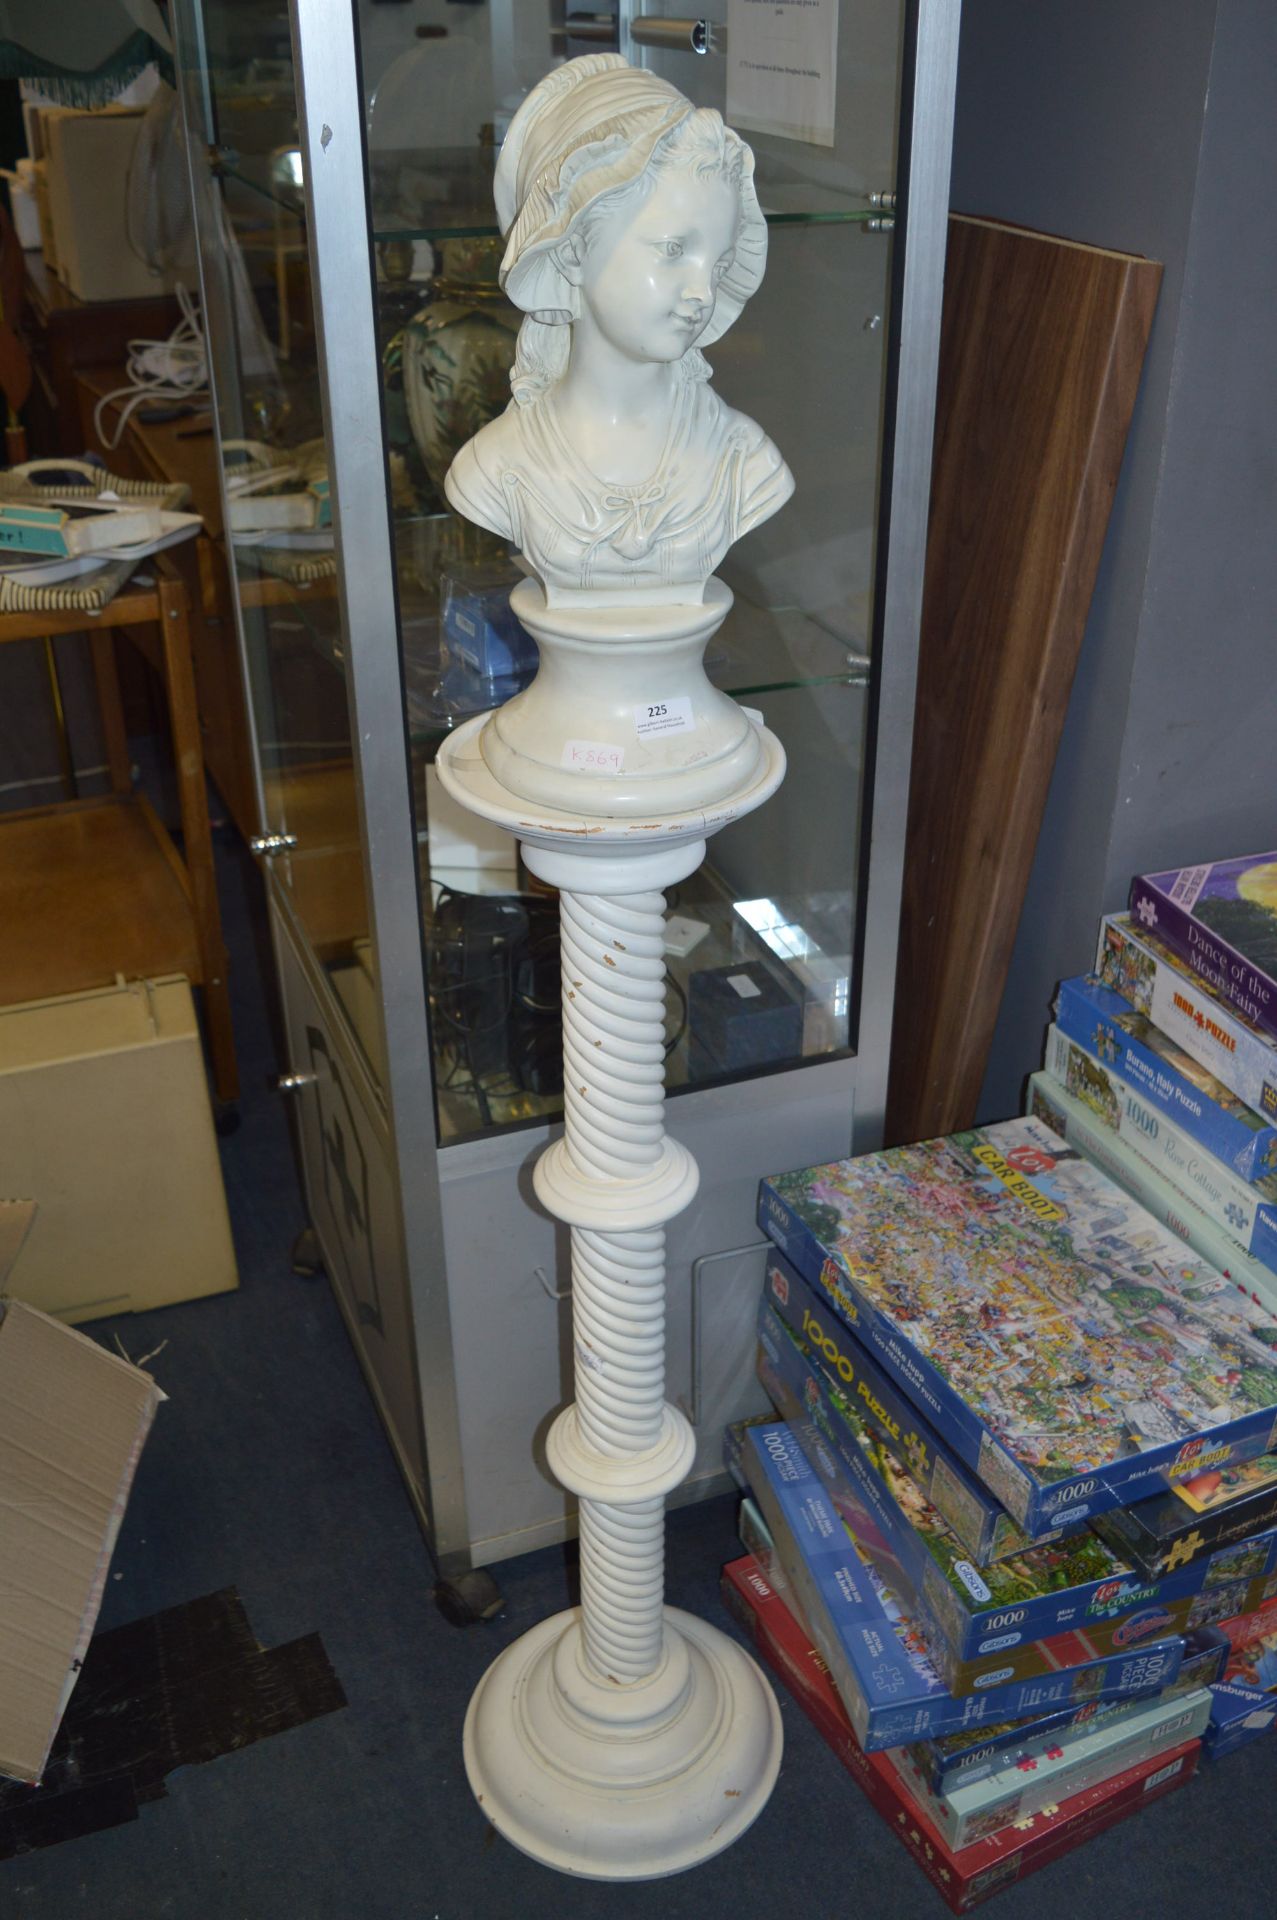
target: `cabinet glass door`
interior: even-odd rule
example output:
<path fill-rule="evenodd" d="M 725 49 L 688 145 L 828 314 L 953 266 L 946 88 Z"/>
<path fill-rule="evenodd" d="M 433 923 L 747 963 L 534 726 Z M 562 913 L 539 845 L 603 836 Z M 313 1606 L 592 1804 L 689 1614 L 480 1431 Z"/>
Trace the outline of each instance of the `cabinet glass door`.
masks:
<path fill-rule="evenodd" d="M 217 401 L 226 519 L 221 539 L 238 604 L 256 744 L 266 848 L 305 943 L 327 974 L 351 1034 L 376 1077 L 380 1044 L 337 586 L 338 557 L 328 498 L 328 469 L 294 71 L 287 10 L 272 0 L 198 6 L 191 1 L 177 15 L 184 107 L 200 241 L 206 334 Z"/>
<path fill-rule="evenodd" d="M 711 839 L 706 864 L 668 899 L 668 1086 L 675 1092 L 854 1049 L 874 709 L 877 553 L 892 314 L 892 228 L 904 15 L 899 0 L 842 0 L 830 146 L 738 125 L 753 147 L 771 247 L 765 283 L 710 355 L 718 391 L 777 440 L 798 482 L 794 501 L 732 550 L 722 570 L 736 603 L 706 655 L 713 683 L 762 714 L 790 757 L 786 783 L 766 807 Z M 633 8 L 586 16 L 560 4 L 415 7 L 411 19 L 368 1 L 358 6 L 389 462 L 395 515 L 404 675 L 416 788 L 440 1139 L 445 1142 L 559 1112 L 556 902 L 520 869 L 515 848 L 447 803 L 434 776 L 434 753 L 449 728 L 515 694 L 535 670 L 535 648 L 510 617 L 505 596 L 521 576 L 513 552 L 448 510 L 442 480 L 457 447 L 506 404 L 519 315 L 500 293 L 492 176 L 498 148 L 521 97 L 559 59 L 612 47 L 663 75 L 696 103 L 730 113 L 735 96 L 725 24 L 706 55 L 650 44 L 656 29 Z"/>
<path fill-rule="evenodd" d="M 668 897 L 667 1083 L 674 1094 L 856 1050 L 882 618 L 881 495 L 892 416 L 894 204 L 905 26 L 904 0 L 841 0 L 827 71 L 835 76 L 820 142 L 754 126 L 739 100 L 752 13 L 721 0 L 705 54 L 672 45 L 658 5 L 587 13 L 557 0 L 418 0 L 410 7 L 357 0 L 364 145 L 384 446 L 428 985 L 421 1040 L 432 1048 L 438 1139 L 444 1144 L 556 1116 L 561 1108 L 557 899 L 522 870 L 515 845 L 448 802 L 434 773 L 437 747 L 455 725 L 515 695 L 535 671 L 536 649 L 507 608 L 521 569 L 511 548 L 451 512 L 443 478 L 458 447 L 506 405 L 520 315 L 501 293 L 492 179 L 499 146 L 523 96 L 555 62 L 615 48 L 733 120 L 755 151 L 757 192 L 769 226 L 769 265 L 761 289 L 710 355 L 718 392 L 776 440 L 796 476 L 795 499 L 733 548 L 722 570 L 736 603 L 706 654 L 713 683 L 761 714 L 788 752 L 788 778 L 767 806 L 711 839 L 704 867 Z M 223 444 L 234 463 L 228 549 L 235 567 L 253 690 L 267 822 L 288 844 L 276 858 L 297 917 L 375 1068 L 378 1026 L 336 591 L 339 563 L 350 595 L 360 559 L 335 550 L 327 515 L 318 358 L 292 54 L 278 5 L 182 4 L 187 117 L 193 131 Z M 328 355 L 341 354 L 341 313 L 325 310 Z M 395 741 L 363 751 L 364 788 Z"/>

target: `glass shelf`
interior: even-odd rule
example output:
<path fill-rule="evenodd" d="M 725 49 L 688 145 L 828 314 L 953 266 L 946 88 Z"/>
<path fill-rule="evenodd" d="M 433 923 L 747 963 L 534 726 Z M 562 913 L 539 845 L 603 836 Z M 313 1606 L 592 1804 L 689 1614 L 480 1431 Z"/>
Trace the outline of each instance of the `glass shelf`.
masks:
<path fill-rule="evenodd" d="M 494 148 L 411 150 L 372 156 L 372 174 L 375 221 L 372 238 L 377 243 L 501 237 L 493 215 L 492 182 Z M 863 203 L 865 197 L 816 182 L 767 176 L 760 167 L 755 182 L 762 210 L 769 226 L 873 223 L 884 218 L 882 209 Z M 225 151 L 217 165 L 219 175 L 294 224 L 305 219 L 304 193 L 299 150 L 283 147 L 270 154 L 246 155 Z"/>
<path fill-rule="evenodd" d="M 371 156 L 375 242 L 500 237 L 493 215 L 492 179 L 496 149 L 476 148 L 390 151 Z M 759 167 L 754 181 L 768 225 L 864 223 L 883 218 L 880 210 L 863 203 L 866 198 L 820 183 Z"/>

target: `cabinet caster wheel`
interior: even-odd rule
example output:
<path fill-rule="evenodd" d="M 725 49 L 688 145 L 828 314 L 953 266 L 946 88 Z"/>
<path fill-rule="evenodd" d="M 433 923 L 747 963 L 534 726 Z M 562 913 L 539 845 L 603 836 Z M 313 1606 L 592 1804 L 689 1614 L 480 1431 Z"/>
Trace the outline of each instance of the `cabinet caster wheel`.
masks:
<path fill-rule="evenodd" d="M 238 1101 L 214 1101 L 213 1112 L 215 1134 L 219 1137 L 228 1137 L 237 1131 L 242 1121 Z"/>
<path fill-rule="evenodd" d="M 293 1243 L 290 1256 L 290 1266 L 294 1274 L 309 1279 L 317 1278 L 324 1270 L 323 1255 L 314 1229 L 308 1226 L 299 1233 Z"/>
<path fill-rule="evenodd" d="M 494 1617 L 504 1607 L 504 1596 L 492 1577 L 483 1569 L 475 1569 L 453 1580 L 439 1580 L 434 1590 L 436 1605 L 447 1622 L 458 1627 L 465 1627 L 484 1622 Z"/>

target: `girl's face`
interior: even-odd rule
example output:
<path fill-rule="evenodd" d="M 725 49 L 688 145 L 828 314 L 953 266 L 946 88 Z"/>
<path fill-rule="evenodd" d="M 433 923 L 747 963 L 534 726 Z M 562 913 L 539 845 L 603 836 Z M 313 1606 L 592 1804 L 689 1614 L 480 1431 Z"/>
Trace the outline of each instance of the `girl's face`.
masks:
<path fill-rule="evenodd" d="M 699 176 L 689 170 L 662 170 L 652 190 L 592 232 L 579 263 L 581 303 L 599 333 L 623 356 L 641 362 L 674 362 L 681 358 L 704 332 L 712 316 L 719 280 L 731 264 L 739 223 L 739 197 L 735 184 L 720 173 Z"/>

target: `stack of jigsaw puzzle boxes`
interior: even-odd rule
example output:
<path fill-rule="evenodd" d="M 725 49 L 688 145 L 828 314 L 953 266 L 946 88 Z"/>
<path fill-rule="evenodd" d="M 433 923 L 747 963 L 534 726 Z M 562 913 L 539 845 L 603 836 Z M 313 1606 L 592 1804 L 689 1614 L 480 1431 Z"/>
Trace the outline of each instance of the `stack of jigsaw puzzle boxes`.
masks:
<path fill-rule="evenodd" d="M 1089 1158 L 1084 1147 L 1037 1115 L 765 1181 L 759 1215 L 772 1244 L 759 1320 L 759 1371 L 782 1421 L 731 1430 L 727 1458 L 748 1492 L 741 1528 L 750 1554 L 724 1571 L 724 1596 L 956 1912 L 967 1908 L 1191 1778 L 1202 1752 L 1217 1758 L 1271 1723 L 1277 1658 L 1277 1322 L 1269 1298 L 1211 1264 Z"/>
<path fill-rule="evenodd" d="M 1108 916 L 1101 925 L 1094 972 L 1061 983 L 1043 1070 L 1030 1082 L 1030 1108 L 1111 1173 L 1118 1183 L 1245 1291 L 1277 1310 L 1277 853 L 1145 876 L 1133 880 L 1128 914 Z"/>

